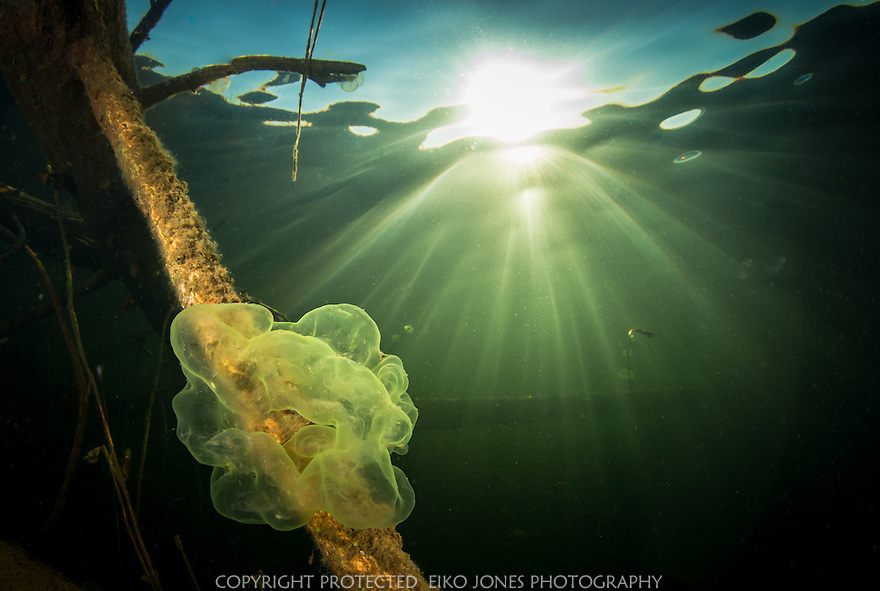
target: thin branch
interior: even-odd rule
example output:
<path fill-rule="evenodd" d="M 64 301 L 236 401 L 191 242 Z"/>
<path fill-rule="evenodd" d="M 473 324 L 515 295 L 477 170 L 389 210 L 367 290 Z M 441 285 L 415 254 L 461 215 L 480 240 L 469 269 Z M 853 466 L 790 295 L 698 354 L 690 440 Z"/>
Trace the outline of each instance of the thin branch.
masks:
<path fill-rule="evenodd" d="M 130 35 L 129 40 L 132 49 L 132 53 L 135 53 L 142 43 L 148 39 L 150 31 L 157 25 L 165 10 L 173 0 L 151 0 L 149 9 L 138 24 L 132 31 Z"/>
<path fill-rule="evenodd" d="M 27 209 L 54 218 L 59 215 L 65 223 L 73 223 L 79 225 L 84 224 L 84 220 L 80 214 L 74 211 L 66 209 L 62 209 L 60 214 L 55 206 L 41 199 L 31 196 L 23 191 L 4 184 L 0 184 L 0 199 L 7 201 L 13 206 Z"/>
<path fill-rule="evenodd" d="M 311 60 L 278 56 L 260 55 L 252 55 L 235 58 L 228 64 L 210 65 L 141 89 L 140 94 L 141 105 L 144 110 L 178 93 L 192 91 L 221 78 L 250 71 L 267 70 L 298 73 L 307 77 L 323 87 L 327 84 L 346 80 L 366 70 L 366 66 L 359 63 L 322 60 Z"/>

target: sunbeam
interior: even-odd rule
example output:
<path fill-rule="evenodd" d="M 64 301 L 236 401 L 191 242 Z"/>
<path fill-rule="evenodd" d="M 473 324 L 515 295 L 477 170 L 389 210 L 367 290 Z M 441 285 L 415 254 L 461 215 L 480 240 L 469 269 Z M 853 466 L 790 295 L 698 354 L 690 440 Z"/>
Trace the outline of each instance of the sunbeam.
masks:
<path fill-rule="evenodd" d="M 408 357 L 421 364 L 429 382 L 457 374 L 468 380 L 469 396 L 490 397 L 527 396 L 542 397 L 607 395 L 625 391 L 626 379 L 636 375 L 641 389 L 662 389 L 682 385 L 681 367 L 689 367 L 686 378 L 700 384 L 714 375 L 713 362 L 725 354 L 744 364 L 757 361 L 742 343 L 753 340 L 757 325 L 732 320 L 728 291 L 734 288 L 742 264 L 716 243 L 723 231 L 681 214 L 683 204 L 662 189 L 637 180 L 615 166 L 615 155 L 625 151 L 631 159 L 650 147 L 622 141 L 603 151 L 604 164 L 557 146 L 527 146 L 466 154 L 419 188 L 383 201 L 314 247 L 314 258 L 299 275 L 310 279 L 292 286 L 289 295 L 297 301 L 312 301 L 318 293 L 346 293 L 348 284 L 360 284 L 359 301 L 382 322 L 416 327 L 404 344 Z M 624 377 L 627 330 L 640 326 L 660 334 L 651 344 L 668 343 L 649 357 L 637 357 Z M 772 293 L 753 285 L 741 297 L 761 299 L 763 308 L 774 307 Z M 787 315 L 781 314 L 770 322 L 784 327 Z M 663 165 L 678 171 L 670 159 Z M 697 358 L 686 351 L 701 351 Z"/>

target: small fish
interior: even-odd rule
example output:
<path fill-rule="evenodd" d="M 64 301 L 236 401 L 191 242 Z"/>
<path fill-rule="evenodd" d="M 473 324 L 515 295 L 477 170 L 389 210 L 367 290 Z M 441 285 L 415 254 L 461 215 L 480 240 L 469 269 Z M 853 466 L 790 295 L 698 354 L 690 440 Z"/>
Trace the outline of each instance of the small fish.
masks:
<path fill-rule="evenodd" d="M 273 101 L 279 97 L 268 92 L 258 91 L 251 91 L 238 96 L 237 97 L 241 102 L 252 105 L 258 105 Z"/>
<path fill-rule="evenodd" d="M 634 337 L 634 333 L 638 333 L 643 335 L 649 338 L 651 338 L 656 335 L 653 332 L 637 328 L 630 330 L 628 334 L 632 338 Z"/>

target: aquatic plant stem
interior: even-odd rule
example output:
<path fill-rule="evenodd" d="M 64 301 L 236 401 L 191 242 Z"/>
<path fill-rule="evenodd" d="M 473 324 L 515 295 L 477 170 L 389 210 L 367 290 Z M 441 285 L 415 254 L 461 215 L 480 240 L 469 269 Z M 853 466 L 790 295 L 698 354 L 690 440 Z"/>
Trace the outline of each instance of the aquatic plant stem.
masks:
<path fill-rule="evenodd" d="M 182 541 L 179 535 L 175 534 L 174 538 L 176 546 L 181 555 L 194 587 L 198 591 L 202 591 L 184 549 Z"/>
<path fill-rule="evenodd" d="M 314 48 L 322 21 L 327 0 L 323 0 L 320 10 L 320 14 L 316 27 L 315 22 L 316 14 L 318 10 L 318 0 L 315 0 L 312 17 L 310 25 L 305 53 L 306 66 L 304 75 L 302 77 L 298 101 L 297 122 L 296 137 L 293 151 L 292 182 L 297 181 L 299 145 L 301 135 L 302 119 L 302 106 L 305 87 L 309 76 Z"/>
<path fill-rule="evenodd" d="M 67 464 L 64 473 L 64 479 L 54 506 L 42 528 L 43 532 L 55 521 L 65 502 L 67 493 L 79 458 L 85 429 L 89 393 L 84 371 L 81 364 L 74 338 L 67 320 L 64 314 L 64 308 L 60 298 L 46 270 L 38 256 L 25 242 L 21 248 L 33 263 L 36 268 L 54 310 L 59 327 L 68 350 L 73 367 L 75 381 L 78 393 L 78 415 L 77 424 Z M 16 235 L 0 224 L 0 233 L 11 239 Z"/>
<path fill-rule="evenodd" d="M 61 207 L 57 188 L 54 197 L 59 214 L 58 218 L 59 230 L 65 259 L 68 319 L 76 346 L 78 357 L 88 381 L 89 388 L 94 394 L 106 440 L 106 447 L 102 446 L 104 453 L 107 458 L 123 516 L 123 520 L 133 543 L 136 553 L 151 587 L 155 590 L 161 590 L 161 585 L 140 532 L 129 494 L 125 484 L 125 478 L 119 467 L 119 463 L 101 396 L 86 356 L 79 329 L 78 321 L 74 306 L 72 272 L 69 249 L 63 222 L 60 215 Z M 77 430 L 85 426 L 85 416 L 81 414 Z"/>
<path fill-rule="evenodd" d="M 136 514 L 140 515 L 140 504 L 144 470 L 146 459 L 148 442 L 151 424 L 151 418 L 162 365 L 162 361 L 168 325 L 172 315 L 175 310 L 171 308 L 166 315 L 165 320 L 159 342 L 158 359 L 152 387 L 148 403 L 144 424 L 144 433 L 141 454 L 136 481 L 135 510 Z"/>

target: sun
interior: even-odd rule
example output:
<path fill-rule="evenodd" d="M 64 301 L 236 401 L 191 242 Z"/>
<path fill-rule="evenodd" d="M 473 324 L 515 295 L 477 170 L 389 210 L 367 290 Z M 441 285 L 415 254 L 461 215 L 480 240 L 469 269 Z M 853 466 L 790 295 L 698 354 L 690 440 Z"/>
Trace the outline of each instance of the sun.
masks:
<path fill-rule="evenodd" d="M 543 61 L 514 51 L 501 54 L 485 54 L 463 72 L 457 94 L 458 102 L 465 107 L 466 115 L 459 124 L 433 131 L 423 147 L 434 147 L 462 137 L 485 137 L 509 144 L 520 144 L 547 130 L 581 127 L 590 123 L 582 114 L 588 107 L 588 99 L 593 93 L 578 80 L 580 66 L 572 63 Z"/>

